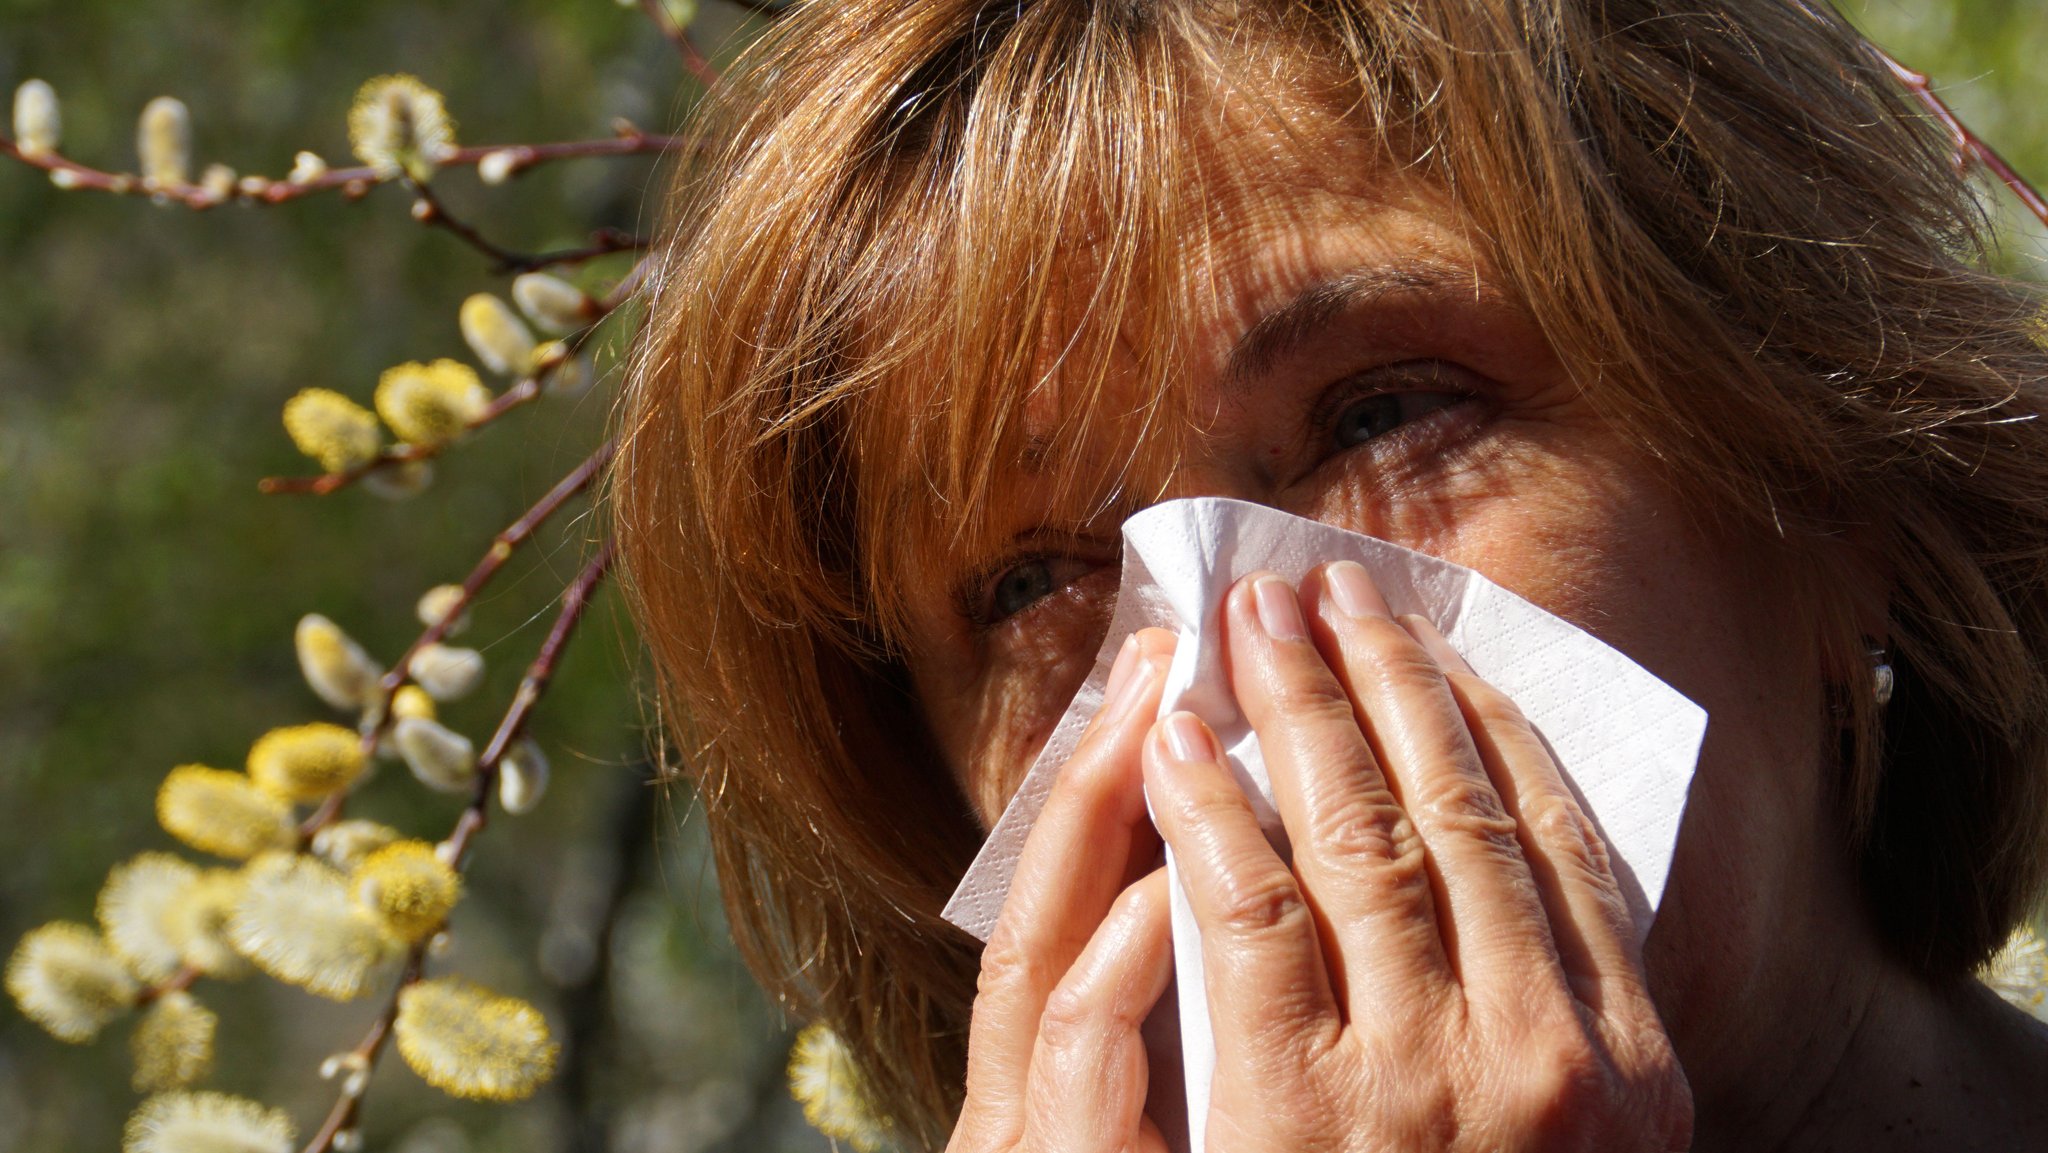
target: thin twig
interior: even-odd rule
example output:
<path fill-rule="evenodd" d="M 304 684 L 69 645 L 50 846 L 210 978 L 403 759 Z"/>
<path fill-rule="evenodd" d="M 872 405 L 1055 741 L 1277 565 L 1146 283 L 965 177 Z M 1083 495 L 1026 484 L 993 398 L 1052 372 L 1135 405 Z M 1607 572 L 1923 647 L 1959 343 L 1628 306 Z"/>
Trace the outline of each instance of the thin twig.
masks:
<path fill-rule="evenodd" d="M 1907 67 L 1873 44 L 1871 50 L 1912 94 L 1947 130 L 1955 146 L 1959 168 L 1966 168 L 1972 162 L 1980 164 L 2004 184 L 2043 225 L 2048 225 L 2048 200 L 1992 147 L 1964 124 L 1942 98 L 1935 93 L 1929 76 Z"/>
<path fill-rule="evenodd" d="M 146 1006 L 167 995 L 189 989 L 205 973 L 196 966 L 186 963 L 170 976 L 161 981 L 143 987 L 136 996 L 136 1007 Z"/>
<path fill-rule="evenodd" d="M 479 758 L 476 792 L 447 840 L 447 858 L 459 868 L 472 839 L 487 824 L 490 796 L 500 762 L 514 741 L 522 737 L 533 711 L 545 693 L 560 660 L 595 591 L 609 572 L 615 553 L 613 541 L 606 539 L 563 593 L 556 620 L 515 691 L 511 704 Z"/>
<path fill-rule="evenodd" d="M 373 1068 L 390 1036 L 398 1013 L 400 997 L 405 989 L 419 981 L 423 975 L 426 943 L 411 948 L 405 966 L 384 1009 L 351 1054 L 366 1069 Z M 363 1092 L 349 1092 L 349 1072 L 343 1072 L 344 1088 L 315 1135 L 304 1148 L 303 1153 L 330 1153 L 339 1137 L 355 1127 L 359 1119 Z"/>
<path fill-rule="evenodd" d="M 677 51 L 685 68 L 707 89 L 715 87 L 720 79 L 720 72 L 696 44 L 688 29 L 675 21 L 662 0 L 640 0 L 640 7 L 661 33 Z"/>
<path fill-rule="evenodd" d="M 338 191 L 350 200 L 362 197 L 379 184 L 393 179 L 364 166 L 331 169 L 301 182 L 255 175 L 240 177 L 224 194 L 197 184 L 156 185 L 135 174 L 98 169 L 57 153 L 24 154 L 14 140 L 0 133 L 0 154 L 50 173 L 59 187 L 94 190 L 119 195 L 144 196 L 202 211 L 231 201 L 276 204 L 323 192 Z M 664 153 L 682 145 L 683 137 L 648 133 L 622 120 L 614 137 L 558 142 L 477 146 L 456 149 L 438 158 L 439 167 L 474 167 L 493 155 L 502 155 L 503 176 L 510 177 L 542 163 L 573 158 L 616 157 Z"/>
<path fill-rule="evenodd" d="M 446 638 L 449 630 L 520 547 L 572 497 L 587 488 L 610 462 L 617 442 L 609 439 L 562 479 L 511 524 L 494 536 L 491 544 L 461 583 L 459 594 L 442 617 L 425 628 L 380 679 L 377 688 L 378 699 L 387 702 L 411 677 L 411 663 L 421 650 Z M 299 827 L 300 842 L 308 844 L 314 835 L 338 818 L 346 801 L 344 793 L 331 794 Z M 390 722 L 388 706 L 372 709 L 358 730 L 365 756 L 372 754 Z"/>

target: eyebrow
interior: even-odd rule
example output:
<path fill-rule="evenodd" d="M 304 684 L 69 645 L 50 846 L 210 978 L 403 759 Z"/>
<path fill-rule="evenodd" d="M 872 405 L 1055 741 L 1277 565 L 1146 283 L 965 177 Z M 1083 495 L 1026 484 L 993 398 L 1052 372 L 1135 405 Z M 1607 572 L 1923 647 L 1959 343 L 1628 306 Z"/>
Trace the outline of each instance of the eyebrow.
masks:
<path fill-rule="evenodd" d="M 1306 287 L 1286 303 L 1261 317 L 1235 342 L 1226 360 L 1221 379 L 1225 391 L 1240 390 L 1301 349 L 1324 325 L 1345 312 L 1398 293 L 1443 293 L 1455 287 L 1481 291 L 1474 269 L 1445 262 L 1416 260 L 1349 270 Z"/>

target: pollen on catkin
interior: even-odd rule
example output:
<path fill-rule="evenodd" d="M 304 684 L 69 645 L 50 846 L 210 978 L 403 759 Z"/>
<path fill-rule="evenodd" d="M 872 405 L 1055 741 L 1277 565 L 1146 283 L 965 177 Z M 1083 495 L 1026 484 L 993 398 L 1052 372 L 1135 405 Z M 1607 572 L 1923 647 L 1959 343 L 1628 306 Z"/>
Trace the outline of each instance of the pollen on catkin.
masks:
<path fill-rule="evenodd" d="M 299 620 L 294 633 L 294 647 L 300 668 L 308 684 L 322 700 L 338 709 L 355 710 L 365 708 L 375 700 L 383 670 L 362 647 L 331 620 L 317 613 L 308 613 Z"/>
<path fill-rule="evenodd" d="M 232 859 L 245 859 L 268 850 L 290 847 L 296 835 L 289 808 L 285 802 L 260 790 L 246 774 L 194 764 L 175 767 L 166 778 L 157 796 L 157 816 L 163 829 L 197 850 Z"/>
<path fill-rule="evenodd" d="M 875 1153 L 886 1140 L 890 1127 L 873 1106 L 846 1045 L 824 1022 L 814 1022 L 800 1032 L 791 1051 L 788 1073 L 792 1096 L 802 1105 L 807 1122 L 827 1137 L 845 1142 L 861 1153 Z"/>
<path fill-rule="evenodd" d="M 376 410 L 395 436 L 411 445 L 441 446 L 460 438 L 486 411 L 492 397 L 473 368 L 452 359 L 441 358 L 430 363 L 408 362 L 387 369 L 381 376 L 375 395 Z"/>
<path fill-rule="evenodd" d="M 181 1088 L 202 1079 L 211 1069 L 219 1017 L 186 992 L 178 989 L 164 994 L 142 1015 L 131 1038 L 134 1089 L 146 1093 Z"/>
<path fill-rule="evenodd" d="M 508 304 L 494 294 L 478 293 L 466 298 L 460 307 L 458 315 L 459 328 L 466 342 L 489 371 L 500 376 L 522 376 L 531 370 L 536 342 L 530 330 Z"/>
<path fill-rule="evenodd" d="M 160 981 L 170 976 L 184 964 L 184 955 L 169 915 L 186 891 L 200 880 L 200 869 L 168 853 L 150 852 L 139 855 L 111 870 L 97 898 L 96 915 L 107 942 L 135 975 L 147 981 Z"/>
<path fill-rule="evenodd" d="M 281 1109 L 267 1108 L 253 1101 L 218 1092 L 177 1090 L 158 1094 L 146 1100 L 131 1117 L 124 1132 L 122 1153 L 291 1153 L 297 1135 L 288 1115 Z"/>
<path fill-rule="evenodd" d="M 136 981 L 102 937 L 87 926 L 59 920 L 30 931 L 19 942 L 6 967 L 4 984 L 24 1015 L 61 1040 L 76 1043 L 90 1040 L 110 1021 L 132 1007 L 139 991 Z"/>
<path fill-rule="evenodd" d="M 415 983 L 400 992 L 393 1036 L 406 1064 L 430 1084 L 456 1097 L 503 1101 L 527 1098 L 552 1075 L 558 1052 L 540 1012 L 524 1000 L 503 996 L 458 978 L 438 978 Z"/>
<path fill-rule="evenodd" d="M 166 932 L 178 946 L 183 962 L 215 978 L 238 978 L 247 972 L 248 964 L 228 938 L 228 923 L 245 887 L 239 870 L 215 868 L 202 871 L 195 882 L 183 890 L 163 913 Z"/>
<path fill-rule="evenodd" d="M 297 854 L 281 853 L 258 858 L 245 872 L 246 887 L 229 923 L 229 934 L 237 949 L 270 976 L 332 1000 L 349 1000 L 361 993 L 373 968 L 395 952 L 399 944 L 351 899 L 345 876 L 319 860 Z"/>
<path fill-rule="evenodd" d="M 381 178 L 390 179 L 405 174 L 423 182 L 455 148 L 455 124 L 446 111 L 441 94 L 409 74 L 375 77 L 360 87 L 348 115 L 348 131 L 352 152 Z"/>
<path fill-rule="evenodd" d="M 262 735 L 252 746 L 247 759 L 248 775 L 262 790 L 284 800 L 294 802 L 316 802 L 353 785 L 368 763 L 356 732 L 332 723 L 318 722 L 274 729 Z"/>
<path fill-rule="evenodd" d="M 343 394 L 326 388 L 309 387 L 298 392 L 284 404 L 282 419 L 286 432 L 296 447 L 328 473 L 346 472 L 375 460 L 382 448 L 382 434 L 374 414 Z"/>
<path fill-rule="evenodd" d="M 461 896 L 461 877 L 436 854 L 433 846 L 420 840 L 401 840 L 379 849 L 365 857 L 355 868 L 349 884 L 357 903 L 380 922 L 388 933 L 408 943 L 418 943 L 440 929 Z"/>

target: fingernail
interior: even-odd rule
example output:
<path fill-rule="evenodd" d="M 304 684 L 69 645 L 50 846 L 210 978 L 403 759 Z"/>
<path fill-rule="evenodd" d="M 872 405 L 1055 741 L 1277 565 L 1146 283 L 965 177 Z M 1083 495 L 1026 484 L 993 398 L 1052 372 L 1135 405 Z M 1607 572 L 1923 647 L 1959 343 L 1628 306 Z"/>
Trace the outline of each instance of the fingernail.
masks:
<path fill-rule="evenodd" d="M 1220 753 L 1206 726 L 1193 714 L 1185 711 L 1172 714 L 1164 723 L 1166 741 L 1175 760 L 1192 763 L 1215 763 L 1220 761 Z"/>
<path fill-rule="evenodd" d="M 1352 619 L 1387 618 L 1391 615 L 1389 608 L 1362 566 L 1353 561 L 1341 561 L 1325 569 L 1325 580 L 1332 598 L 1341 612 Z"/>
<path fill-rule="evenodd" d="M 1300 640 L 1306 638 L 1306 629 L 1295 591 L 1284 581 L 1276 577 L 1262 577 L 1254 583 L 1253 591 L 1257 614 L 1262 628 L 1271 638 L 1278 640 Z"/>
<path fill-rule="evenodd" d="M 1120 650 L 1105 688 L 1104 715 L 1112 721 L 1124 718 L 1143 696 L 1149 677 L 1140 674 L 1150 666 L 1141 658 L 1137 637 L 1129 637 Z"/>
<path fill-rule="evenodd" d="M 1425 618 L 1415 615 L 1404 615 L 1398 622 L 1417 640 L 1438 664 L 1442 668 L 1448 671 L 1471 672 L 1470 667 L 1435 626 Z"/>

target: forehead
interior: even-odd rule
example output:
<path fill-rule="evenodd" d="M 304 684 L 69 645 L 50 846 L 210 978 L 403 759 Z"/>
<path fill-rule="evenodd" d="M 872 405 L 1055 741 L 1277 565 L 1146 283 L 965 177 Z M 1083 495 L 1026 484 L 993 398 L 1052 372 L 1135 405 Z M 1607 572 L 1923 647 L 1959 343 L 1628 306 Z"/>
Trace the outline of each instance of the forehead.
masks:
<path fill-rule="evenodd" d="M 869 393 L 862 484 L 884 486 L 879 505 L 889 510 L 884 586 L 903 587 L 965 567 L 1012 544 L 1007 535 L 1024 508 L 1036 524 L 1111 525 L 1157 498 L 1203 430 L 1189 386 L 1252 366 L 1296 329 L 1375 294 L 1406 290 L 1477 291 L 1478 256 L 1440 189 L 1397 162 L 1383 140 L 1360 131 L 1298 91 L 1258 92 L 1218 85 L 1184 110 L 1158 179 L 1141 183 L 1139 204 L 1113 197 L 1062 220 L 1035 273 L 1043 289 L 1012 296 L 1037 302 L 1031 310 L 992 308 L 957 317 L 960 329 L 941 335 Z M 991 371 L 990 347 L 1026 350 L 1009 372 Z"/>

